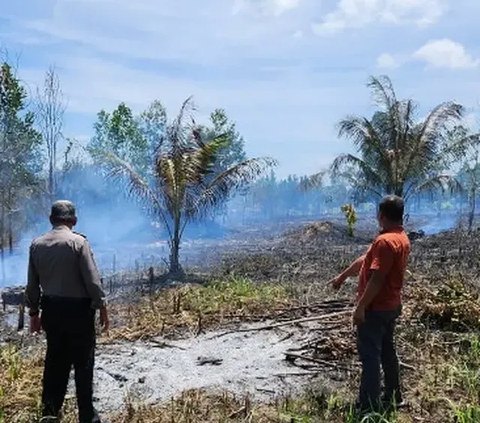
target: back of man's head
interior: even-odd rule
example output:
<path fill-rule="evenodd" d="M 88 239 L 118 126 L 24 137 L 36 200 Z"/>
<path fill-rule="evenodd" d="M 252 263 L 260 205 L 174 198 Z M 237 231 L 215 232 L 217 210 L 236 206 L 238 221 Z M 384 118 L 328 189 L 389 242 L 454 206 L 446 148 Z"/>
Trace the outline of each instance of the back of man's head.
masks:
<path fill-rule="evenodd" d="M 75 225 L 77 220 L 76 215 L 76 211 L 75 207 L 73 203 L 67 200 L 58 200 L 52 205 L 51 210 L 50 219 L 53 224 L 70 224 Z"/>
<path fill-rule="evenodd" d="M 403 223 L 404 207 L 404 200 L 398 196 L 394 195 L 389 195 L 382 199 L 379 205 L 379 212 L 382 216 L 384 218 L 393 223 Z"/>

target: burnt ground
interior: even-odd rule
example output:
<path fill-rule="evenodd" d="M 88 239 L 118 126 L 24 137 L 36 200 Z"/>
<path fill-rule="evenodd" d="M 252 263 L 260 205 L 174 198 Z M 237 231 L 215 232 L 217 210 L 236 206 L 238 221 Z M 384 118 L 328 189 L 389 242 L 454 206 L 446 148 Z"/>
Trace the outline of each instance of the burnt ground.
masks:
<path fill-rule="evenodd" d="M 97 367 L 97 387 L 101 392 L 99 403 L 104 410 L 117 408 L 132 388 L 155 402 L 184 389 L 211 387 L 236 391 L 271 391 L 272 395 L 279 394 L 281 384 L 273 381 L 275 373 L 293 371 L 284 360 L 284 353 L 293 347 L 290 357 L 291 365 L 296 359 L 295 353 L 314 358 L 313 365 L 303 364 L 300 369 L 326 376 L 325 367 L 354 365 L 355 353 L 353 339 L 346 325 L 333 319 L 330 333 L 324 327 L 310 328 L 304 325 L 300 334 L 297 327 L 283 332 L 251 334 L 245 337 L 233 334 L 229 339 L 238 351 L 222 351 L 221 341 L 212 342 L 207 335 L 198 337 L 191 341 L 185 335 L 171 348 L 161 348 L 144 343 L 100 346 Z M 310 222 L 288 226 L 274 232 L 265 227 L 259 229 L 253 228 L 232 240 L 187 243 L 184 250 L 190 257 L 190 271 L 195 272 L 200 282 L 217 278 L 221 280 L 232 276 L 245 277 L 259 283 L 271 283 L 298 287 L 301 306 L 292 308 L 292 312 L 282 319 L 296 319 L 307 318 L 329 308 L 317 303 L 325 300 L 328 293 L 324 284 L 364 251 L 377 232 L 374 219 L 360 223 L 353 237 L 348 237 L 345 225 L 338 221 Z M 411 273 L 406 285 L 407 323 L 400 326 L 402 341 L 400 352 L 407 369 L 419 365 L 412 356 L 412 349 L 421 333 L 428 325 L 435 337 L 444 337 L 443 329 L 448 326 L 447 336 L 453 337 L 451 323 L 458 320 L 455 309 L 442 310 L 443 304 L 433 303 L 434 320 L 422 321 L 424 314 L 417 312 L 420 291 L 426 303 L 437 299 L 428 293 L 450 285 L 452 281 L 478 287 L 480 260 L 480 241 L 477 233 L 469 234 L 459 231 L 447 231 L 436 235 L 422 237 L 412 241 L 412 252 L 409 269 Z M 117 285 L 112 293 L 115 297 L 122 292 L 118 285 L 152 289 L 148 269 L 144 268 L 135 273 L 123 272 L 113 277 Z M 355 283 L 350 283 L 333 299 L 345 302 L 354 297 Z M 204 354 L 219 360 L 221 364 L 207 363 L 207 367 L 199 366 L 198 359 Z M 10 328 L 4 335 L 4 340 L 16 339 Z M 415 321 L 422 320 L 420 326 L 413 328 L 411 316 L 416 313 Z M 175 345 L 188 349 L 191 342 L 192 352 L 176 351 Z M 184 376 L 184 368 L 191 368 L 190 376 Z M 296 379 L 287 386 L 296 387 L 300 382 Z M 441 350 L 451 354 L 447 347 L 439 346 Z M 252 357 L 258 356 L 258 361 L 252 365 Z M 244 374 L 243 378 L 236 379 L 235 374 Z M 159 288 L 154 277 L 153 289 Z M 158 267 L 153 270 L 158 274 L 162 269 Z M 170 359 L 176 366 L 167 366 Z M 157 369 L 157 364 L 162 361 L 164 365 Z M 265 344 L 269 353 L 265 355 Z M 148 353 L 153 348 L 155 353 Z"/>
<path fill-rule="evenodd" d="M 239 276 L 250 277 L 257 281 L 280 282 L 326 282 L 345 267 L 358 255 L 363 253 L 374 238 L 378 230 L 375 218 L 362 216 L 356 226 L 354 237 L 347 236 L 347 229 L 343 218 L 332 218 L 325 221 L 305 220 L 243 226 L 236 227 L 227 237 L 219 239 L 185 239 L 182 245 L 181 260 L 190 273 L 210 278 L 212 274 L 219 277 L 234 274 Z M 414 269 L 418 263 L 420 271 L 435 268 L 452 270 L 452 266 L 467 270 L 471 268 L 470 263 L 476 255 L 477 238 L 474 234 L 468 235 L 461 231 L 452 230 L 414 240 L 411 262 Z M 112 295 L 125 283 L 129 284 L 135 281 L 141 284 L 148 283 L 150 278 L 149 271 L 151 266 L 156 277 L 166 271 L 167 248 L 163 243 L 149 246 L 148 253 L 144 254 L 145 261 L 136 265 L 132 272 L 124 271 L 112 273 L 106 265 L 105 278 L 107 288 L 112 288 Z M 412 220 L 406 227 L 406 231 L 416 231 L 426 225 L 441 227 L 441 222 L 429 217 L 423 217 Z"/>
<path fill-rule="evenodd" d="M 200 283 L 232 276 L 249 278 L 257 282 L 305 284 L 315 284 L 309 294 L 314 295 L 316 289 L 322 291 L 326 283 L 366 250 L 377 233 L 377 226 L 374 219 L 364 218 L 357 224 L 354 237 L 347 236 L 347 229 L 342 219 L 333 219 L 326 221 L 285 222 L 281 224 L 240 227 L 235 230 L 233 237 L 217 240 L 186 240 L 182 250 L 183 260 L 191 277 L 189 282 Z M 476 232 L 469 234 L 458 230 L 451 230 L 413 240 L 409 269 L 414 276 L 409 281 L 411 285 L 437 283 L 448 275 L 460 275 L 464 280 L 478 282 L 480 262 L 480 238 Z M 105 272 L 104 283 L 110 299 L 115 302 L 132 301 L 132 291 L 140 295 L 167 286 L 159 276 L 166 270 L 163 261 L 157 257 L 146 264 L 138 263 L 134 269 L 127 271 Z M 17 312 L 11 307 L 5 315 L 0 308 L 0 331 L 7 339 L 14 335 L 12 325 L 17 319 L 11 315 Z M 354 284 L 350 284 L 348 295 L 353 295 Z M 418 226 L 418 222 L 406 229 L 414 230 Z M 162 252 L 166 249 L 163 244 L 158 248 Z M 169 281 L 169 286 L 176 285 L 176 281 Z"/>

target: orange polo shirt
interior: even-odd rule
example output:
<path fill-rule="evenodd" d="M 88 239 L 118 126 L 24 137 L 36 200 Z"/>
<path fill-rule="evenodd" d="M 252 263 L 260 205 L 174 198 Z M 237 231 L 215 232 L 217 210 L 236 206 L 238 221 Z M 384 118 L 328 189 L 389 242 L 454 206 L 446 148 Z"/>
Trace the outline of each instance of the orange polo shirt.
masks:
<path fill-rule="evenodd" d="M 363 296 L 373 271 L 379 271 L 385 278 L 382 288 L 368 308 L 369 310 L 380 311 L 388 311 L 393 310 L 401 305 L 401 292 L 403 285 L 408 259 L 411 249 L 409 239 L 404 231 L 403 227 L 397 227 L 381 233 L 372 244 L 367 253 L 360 272 L 357 301 Z"/>

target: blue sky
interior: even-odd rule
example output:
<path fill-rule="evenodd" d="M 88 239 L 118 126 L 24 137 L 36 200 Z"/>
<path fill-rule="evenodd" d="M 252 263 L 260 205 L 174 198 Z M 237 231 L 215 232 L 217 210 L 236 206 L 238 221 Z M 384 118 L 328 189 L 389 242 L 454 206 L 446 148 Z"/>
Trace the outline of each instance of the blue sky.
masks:
<path fill-rule="evenodd" d="M 335 124 L 347 114 L 371 114 L 373 105 L 365 84 L 369 75 L 387 74 L 393 79 L 399 97 L 413 97 L 421 104 L 421 114 L 442 101 L 457 100 L 469 108 L 468 123 L 475 124 L 480 98 L 480 0 L 292 0 L 18 0 L 5 2 L 0 10 L 0 44 L 12 53 L 20 53 L 20 76 L 32 89 L 41 82 L 46 68 L 53 63 L 57 68 L 68 103 L 65 134 L 85 142 L 91 134 L 95 114 L 102 108 L 110 110 L 123 100 L 138 112 L 155 99 L 161 100 L 173 117 L 184 98 L 193 95 L 199 108 L 199 121 L 204 120 L 215 107 L 225 108 L 246 139 L 248 153 L 253 156 L 270 155 L 280 160 L 279 175 L 314 173 L 338 154 L 351 149 L 350 142 L 336 138 Z"/>

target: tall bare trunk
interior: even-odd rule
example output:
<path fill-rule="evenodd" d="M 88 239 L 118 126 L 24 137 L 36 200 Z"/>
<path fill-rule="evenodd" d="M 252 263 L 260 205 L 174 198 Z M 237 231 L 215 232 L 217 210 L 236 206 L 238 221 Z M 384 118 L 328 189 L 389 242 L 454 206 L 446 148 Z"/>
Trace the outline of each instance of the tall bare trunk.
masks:
<path fill-rule="evenodd" d="M 174 219 L 174 229 L 172 238 L 172 242 L 170 254 L 169 272 L 172 276 L 179 277 L 183 277 L 184 273 L 182 268 L 180 264 L 179 255 L 181 238 L 180 235 L 180 228 L 181 222 L 180 215 L 176 215 Z"/>
<path fill-rule="evenodd" d="M 5 210 L 4 193 L 2 192 L 1 206 L 0 215 L 0 253 L 1 259 L 2 275 L 2 284 L 6 283 L 5 282 L 6 277 L 4 260 L 5 234 Z"/>
<path fill-rule="evenodd" d="M 5 244 L 5 198 L 3 192 L 2 195 L 0 207 L 0 250 L 2 254 L 3 255 Z"/>
<path fill-rule="evenodd" d="M 13 254 L 13 209 L 12 188 L 10 187 L 8 191 L 8 196 L 6 204 L 7 205 L 6 209 L 7 233 L 9 250 L 10 254 Z"/>
<path fill-rule="evenodd" d="M 53 166 L 53 160 L 54 159 L 50 158 L 49 169 L 49 188 L 50 202 L 53 203 L 55 196 L 55 190 L 53 176 L 53 171 L 54 173 Z"/>
<path fill-rule="evenodd" d="M 11 211 L 8 215 L 8 238 L 9 250 L 10 254 L 13 254 L 13 231 L 12 218 L 12 214 Z"/>
<path fill-rule="evenodd" d="M 58 76 L 54 67 L 52 65 L 45 74 L 44 86 L 37 91 L 38 108 L 37 113 L 37 117 L 42 135 L 47 148 L 48 164 L 48 192 L 50 200 L 54 202 L 57 192 L 56 179 L 55 174 L 57 155 L 57 146 L 63 135 L 64 115 L 66 107 Z"/>
<path fill-rule="evenodd" d="M 469 200 L 470 206 L 468 222 L 468 232 L 472 232 L 474 220 L 476 205 L 476 189 L 472 189 L 472 191 L 470 194 L 470 202 Z"/>

